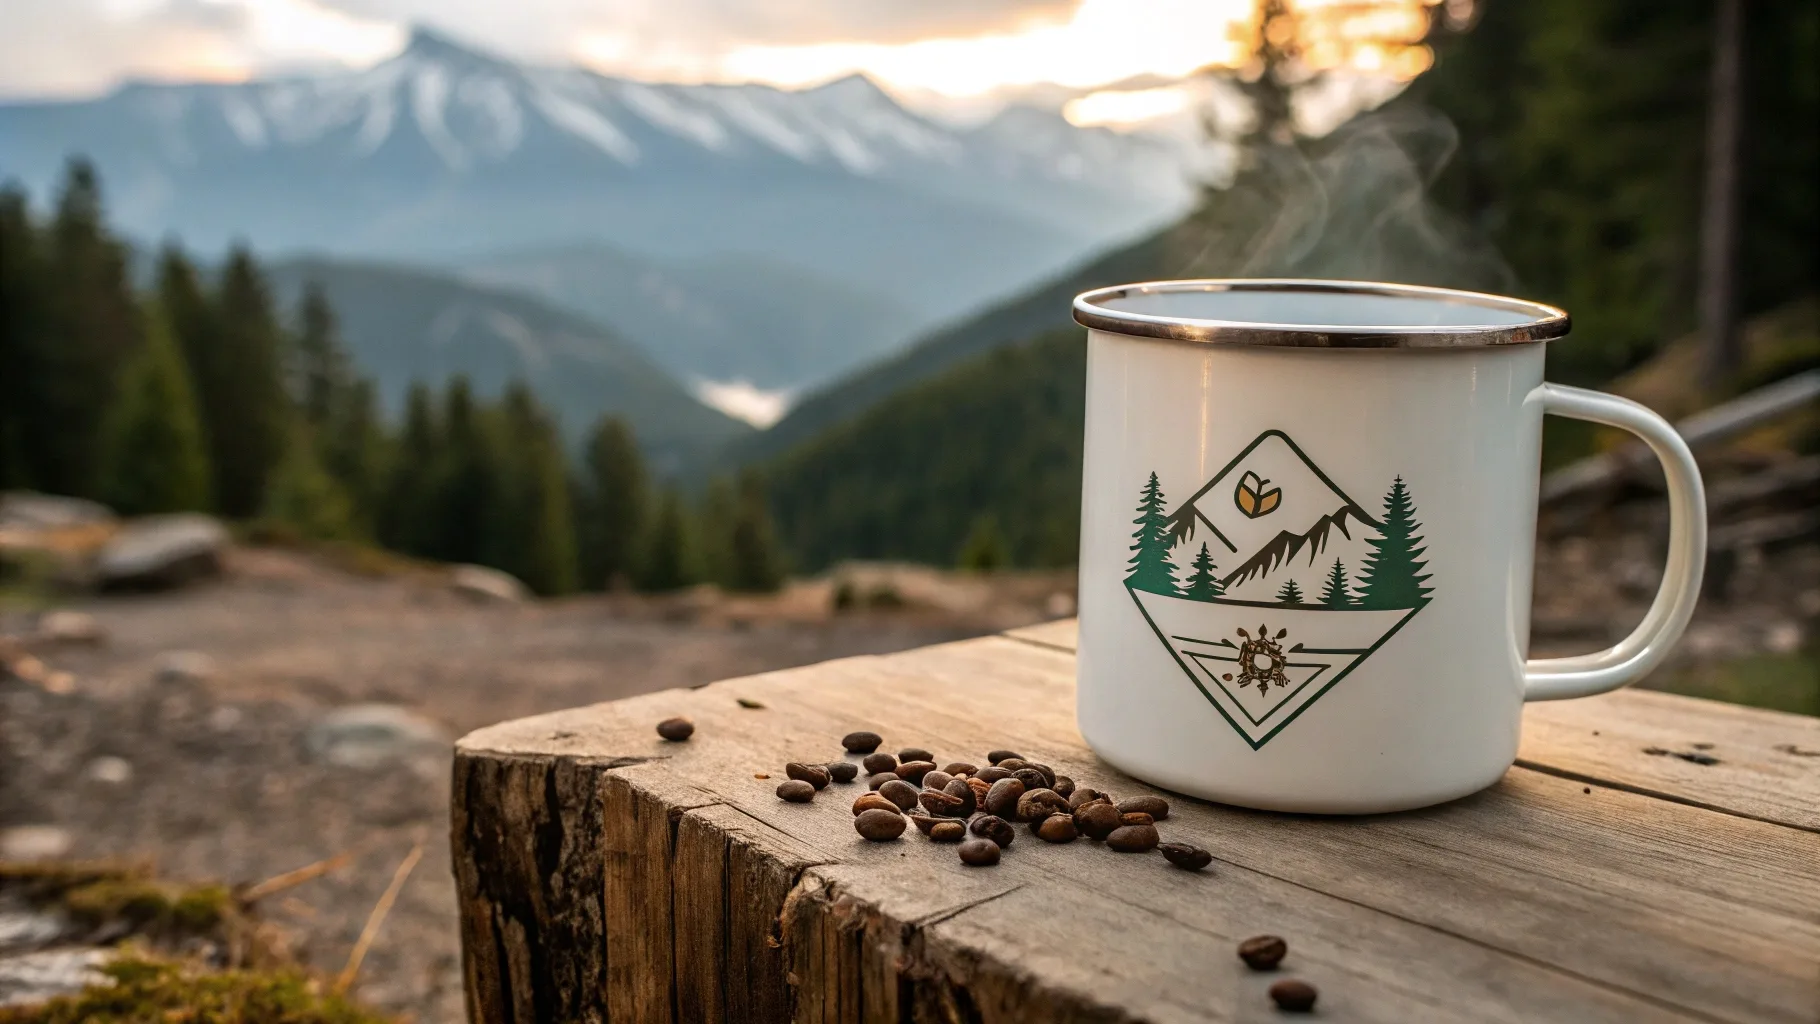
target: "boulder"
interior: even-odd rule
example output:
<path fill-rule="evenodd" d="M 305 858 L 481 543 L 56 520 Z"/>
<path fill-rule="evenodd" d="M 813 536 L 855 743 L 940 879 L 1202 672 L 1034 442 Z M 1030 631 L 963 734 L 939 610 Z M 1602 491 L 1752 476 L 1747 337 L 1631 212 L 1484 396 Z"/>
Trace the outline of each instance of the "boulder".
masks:
<path fill-rule="evenodd" d="M 197 513 L 179 513 L 131 520 L 102 547 L 95 560 L 97 583 L 104 588 L 135 589 L 158 589 L 182 585 L 196 579 L 219 574 L 230 540 L 228 531 L 217 519 Z"/>
<path fill-rule="evenodd" d="M 105 506 L 90 500 L 20 491 L 0 493 L 0 530 L 41 531 L 108 525 L 115 521 L 115 514 Z"/>
<path fill-rule="evenodd" d="M 41 824 L 37 825 L 21 825 L 0 829 L 0 860 L 25 861 L 51 860 L 64 856 L 74 843 L 70 831 L 54 825 Z"/>
<path fill-rule="evenodd" d="M 117 955 L 114 951 L 96 946 L 58 949 L 43 949 L 0 958 L 0 1007 L 25 1007 L 79 992 L 90 985 L 109 981 L 98 969 Z"/>
<path fill-rule="evenodd" d="M 529 598 L 529 590 L 521 581 L 509 574 L 499 570 L 477 565 L 458 565 L 453 570 L 450 582 L 453 589 L 465 596 L 482 603 L 521 603 Z"/>
<path fill-rule="evenodd" d="M 98 645 L 106 640 L 106 632 L 91 614 L 73 610 L 55 610 L 44 613 L 37 622 L 34 639 L 39 643 L 50 645 Z"/>
<path fill-rule="evenodd" d="M 329 763 L 357 769 L 371 769 L 399 761 L 447 760 L 452 740 L 440 725 L 398 706 L 385 704 L 360 704 L 338 708 L 326 714 L 307 731 L 304 744 L 314 758 Z"/>

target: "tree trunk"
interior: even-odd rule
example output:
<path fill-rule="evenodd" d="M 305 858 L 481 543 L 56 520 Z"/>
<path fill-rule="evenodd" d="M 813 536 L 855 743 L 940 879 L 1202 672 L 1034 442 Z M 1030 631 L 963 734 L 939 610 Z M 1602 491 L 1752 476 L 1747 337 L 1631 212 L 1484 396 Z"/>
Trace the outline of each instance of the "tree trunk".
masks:
<path fill-rule="evenodd" d="M 1716 0 L 1714 51 L 1710 88 L 1707 157 L 1702 224 L 1699 299 L 1704 369 L 1708 385 L 1724 385 L 1742 362 L 1736 326 L 1736 254 L 1737 250 L 1740 142 L 1744 112 L 1742 71 L 1743 47 L 1743 0 Z"/>

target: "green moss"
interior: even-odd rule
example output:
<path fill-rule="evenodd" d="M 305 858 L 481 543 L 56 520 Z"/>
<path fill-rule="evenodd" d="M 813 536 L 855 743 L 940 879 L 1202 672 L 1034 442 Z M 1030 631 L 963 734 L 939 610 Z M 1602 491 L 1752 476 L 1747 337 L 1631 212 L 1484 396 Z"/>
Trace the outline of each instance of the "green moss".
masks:
<path fill-rule="evenodd" d="M 178 936 L 220 936 L 234 929 L 242 915 L 227 887 L 217 884 L 188 886 L 157 880 L 143 867 L 108 863 L 87 864 L 77 863 L 18 864 L 0 863 L 0 889 L 18 890 L 32 902 L 59 906 L 75 920 L 90 927 L 113 921 L 126 921 L 138 931 L 166 933 Z"/>
<path fill-rule="evenodd" d="M 166 960 L 134 955 L 121 958 L 102 969 L 112 983 L 96 984 L 78 994 L 30 1007 L 0 1009 L 0 1024 L 145 1024 L 149 1022 L 183 1022 L 187 1024 L 391 1024 L 390 1019 L 363 1009 L 343 997 L 323 992 L 319 983 L 295 969 L 210 971 Z"/>

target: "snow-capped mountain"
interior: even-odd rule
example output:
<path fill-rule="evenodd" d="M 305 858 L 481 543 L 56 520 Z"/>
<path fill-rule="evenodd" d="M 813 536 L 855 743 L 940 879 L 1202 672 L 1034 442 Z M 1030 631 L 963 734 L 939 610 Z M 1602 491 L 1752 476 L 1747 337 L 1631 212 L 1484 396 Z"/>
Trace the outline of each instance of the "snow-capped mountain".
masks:
<path fill-rule="evenodd" d="M 590 239 L 665 259 L 733 252 L 774 253 L 793 264 L 955 311 L 1043 276 L 1109 242 L 1170 217 L 1189 199 L 1184 146 L 1161 137 L 1076 128 L 1051 112 L 1013 109 L 973 129 L 940 124 L 908 111 L 868 80 L 855 76 L 797 92 L 756 85 L 658 85 L 608 77 L 575 67 L 535 67 L 500 60 L 420 29 L 398 55 L 366 70 L 225 84 L 129 84 L 96 101 L 0 104 L 0 177 L 15 177 L 44 197 L 70 153 L 87 154 L 99 166 L 118 222 L 146 239 L 172 233 L 205 250 L 242 237 L 267 250 L 315 249 L 334 253 L 422 260 Z"/>

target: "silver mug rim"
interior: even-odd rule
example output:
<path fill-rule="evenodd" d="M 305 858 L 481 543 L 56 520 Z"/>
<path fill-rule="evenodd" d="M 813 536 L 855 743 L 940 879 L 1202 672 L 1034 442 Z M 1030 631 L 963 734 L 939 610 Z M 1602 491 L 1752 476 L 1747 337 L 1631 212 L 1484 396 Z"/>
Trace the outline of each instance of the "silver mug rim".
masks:
<path fill-rule="evenodd" d="M 1118 285 L 1082 292 L 1073 301 L 1073 320 L 1088 329 L 1123 335 L 1191 343 L 1310 348 L 1437 349 L 1512 345 L 1545 342 L 1567 335 L 1571 319 L 1564 310 L 1542 303 L 1486 293 L 1427 286 L 1364 281 L 1271 278 L 1267 279 L 1191 279 Z M 1383 326 L 1309 325 L 1247 322 L 1144 314 L 1107 308 L 1106 302 L 1137 295 L 1220 292 L 1230 291 L 1308 292 L 1377 295 L 1453 303 L 1524 314 L 1529 318 L 1521 323 L 1474 326 Z"/>

